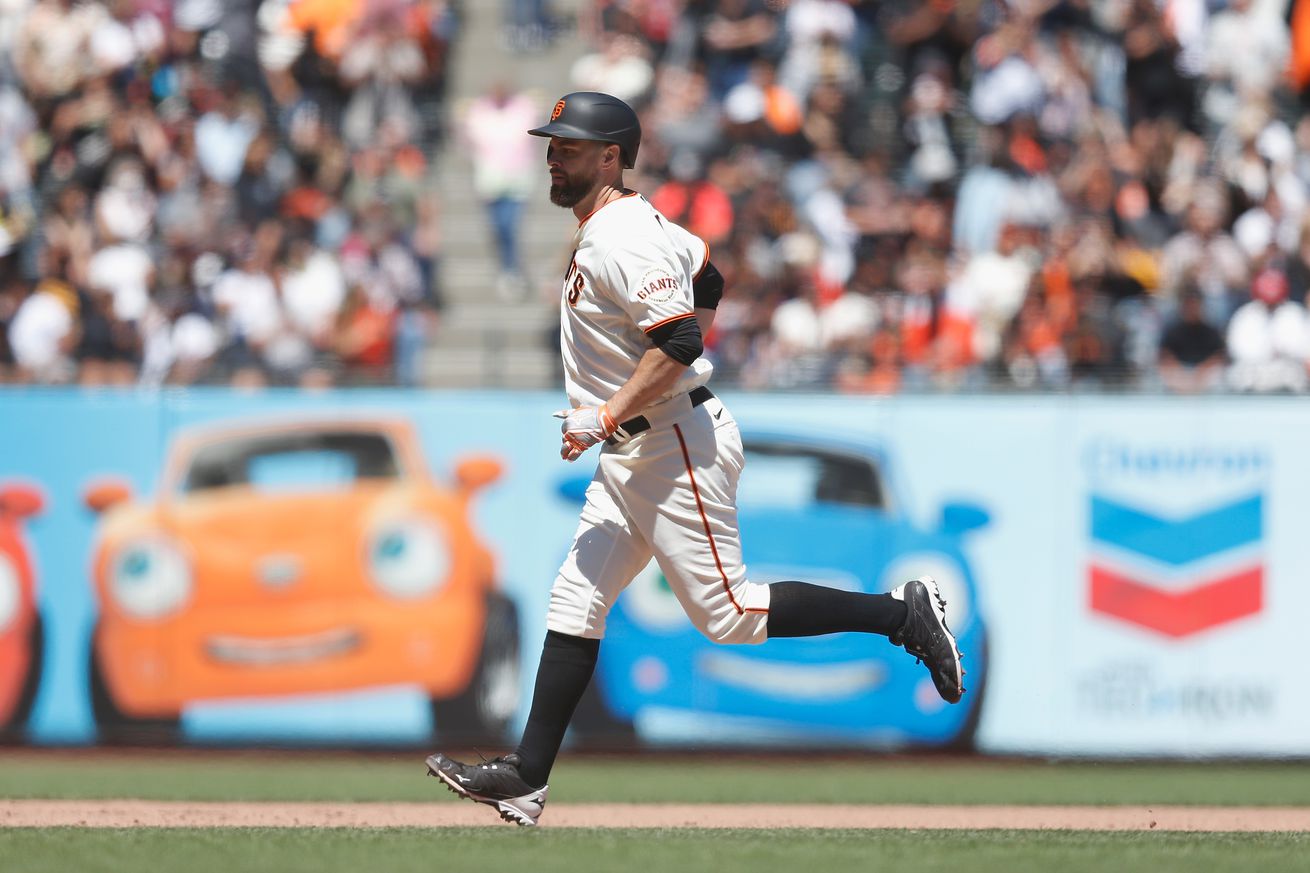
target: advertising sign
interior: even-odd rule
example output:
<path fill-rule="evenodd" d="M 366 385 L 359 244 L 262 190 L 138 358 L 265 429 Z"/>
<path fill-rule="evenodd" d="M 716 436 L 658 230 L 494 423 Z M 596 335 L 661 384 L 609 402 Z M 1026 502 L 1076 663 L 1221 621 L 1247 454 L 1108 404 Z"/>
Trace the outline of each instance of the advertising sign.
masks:
<path fill-rule="evenodd" d="M 1101 755 L 1310 755 L 1310 707 L 1280 665 L 1296 663 L 1310 605 L 1310 493 L 1309 412 L 1293 399 L 998 397 L 863 398 L 727 395 L 742 429 L 747 459 L 738 497 L 747 571 L 758 581 L 796 579 L 858 591 L 881 592 L 925 572 L 939 579 L 969 672 L 961 704 L 943 705 L 922 666 L 883 638 L 848 634 L 733 648 L 711 644 L 692 629 L 655 564 L 639 574 L 612 612 L 593 687 L 579 712 L 571 742 L 752 746 L 971 747 L 1002 753 Z M 35 743 L 89 743 L 144 736 L 155 742 L 429 743 L 443 737 L 492 744 L 514 738 L 525 719 L 551 584 L 568 547 L 595 457 L 560 462 L 556 394 L 197 391 L 151 395 L 28 390 L 0 396 L 0 732 Z"/>

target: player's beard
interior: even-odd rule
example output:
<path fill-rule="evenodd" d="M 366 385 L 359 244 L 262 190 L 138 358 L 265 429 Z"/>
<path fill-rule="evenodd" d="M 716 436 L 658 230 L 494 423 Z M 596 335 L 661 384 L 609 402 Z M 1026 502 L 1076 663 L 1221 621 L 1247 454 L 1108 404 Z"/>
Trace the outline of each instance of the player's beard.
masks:
<path fill-rule="evenodd" d="M 549 196 L 552 203 L 563 208 L 571 208 L 582 202 L 591 191 L 597 180 L 598 172 L 589 178 L 584 178 L 580 176 L 566 176 L 562 182 L 556 182 L 552 179 Z"/>

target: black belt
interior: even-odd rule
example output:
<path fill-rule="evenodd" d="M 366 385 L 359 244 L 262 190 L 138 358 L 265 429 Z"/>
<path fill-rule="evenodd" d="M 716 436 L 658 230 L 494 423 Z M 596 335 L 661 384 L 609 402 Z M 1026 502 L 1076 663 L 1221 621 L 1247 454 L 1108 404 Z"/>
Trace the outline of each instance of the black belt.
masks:
<path fill-rule="evenodd" d="M 649 421 L 644 415 L 638 415 L 621 423 L 618 428 L 630 437 L 652 428 Z M 691 390 L 688 394 L 692 408 L 698 407 L 715 396 L 708 387 L 701 386 Z M 614 442 L 613 437 L 609 441 Z"/>

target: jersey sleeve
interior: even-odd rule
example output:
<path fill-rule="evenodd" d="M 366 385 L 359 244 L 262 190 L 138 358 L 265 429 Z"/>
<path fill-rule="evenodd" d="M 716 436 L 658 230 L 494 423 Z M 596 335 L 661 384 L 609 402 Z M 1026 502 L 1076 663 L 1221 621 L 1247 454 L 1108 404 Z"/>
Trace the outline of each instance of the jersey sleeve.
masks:
<path fill-rule="evenodd" d="M 694 318 L 693 289 L 686 266 L 673 249 L 650 240 L 636 240 L 613 251 L 602 266 L 601 277 L 605 288 L 627 312 L 637 326 L 648 334 L 656 328 L 686 318 Z"/>

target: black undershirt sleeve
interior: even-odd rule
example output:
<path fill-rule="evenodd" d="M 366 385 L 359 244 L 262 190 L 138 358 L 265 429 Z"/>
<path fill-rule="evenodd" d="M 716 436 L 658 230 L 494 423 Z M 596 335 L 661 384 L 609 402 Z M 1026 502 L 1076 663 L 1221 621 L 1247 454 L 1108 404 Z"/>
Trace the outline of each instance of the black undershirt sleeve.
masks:
<path fill-rule="evenodd" d="M 722 274 L 707 260 L 704 266 L 693 282 L 693 296 L 695 308 L 716 309 L 723 294 L 725 283 Z"/>
<path fill-rule="evenodd" d="M 666 322 L 650 329 L 647 333 L 656 347 L 678 362 L 689 366 L 703 353 L 703 342 L 698 322 L 693 313 L 687 316 Z"/>

